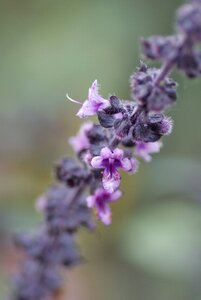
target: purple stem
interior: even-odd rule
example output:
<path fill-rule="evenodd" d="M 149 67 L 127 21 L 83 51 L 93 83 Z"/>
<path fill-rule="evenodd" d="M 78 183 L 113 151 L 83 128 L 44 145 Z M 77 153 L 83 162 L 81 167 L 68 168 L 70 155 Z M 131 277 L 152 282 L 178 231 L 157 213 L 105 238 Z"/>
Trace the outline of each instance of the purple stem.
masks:
<path fill-rule="evenodd" d="M 113 150 L 117 147 L 120 142 L 121 139 L 115 136 L 111 141 L 109 145 L 109 147 L 112 151 Z"/>
<path fill-rule="evenodd" d="M 158 76 L 157 76 L 155 81 L 155 85 L 159 85 L 161 81 L 165 79 L 165 78 L 170 72 L 174 65 L 175 61 L 176 60 L 170 60 L 166 62 L 165 62 L 161 69 L 161 70 Z"/>

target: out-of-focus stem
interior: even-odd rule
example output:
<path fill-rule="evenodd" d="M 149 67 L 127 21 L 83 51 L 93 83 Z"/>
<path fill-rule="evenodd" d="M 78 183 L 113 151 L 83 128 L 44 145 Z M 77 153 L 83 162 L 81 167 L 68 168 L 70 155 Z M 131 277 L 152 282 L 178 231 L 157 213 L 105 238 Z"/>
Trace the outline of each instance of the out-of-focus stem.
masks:
<path fill-rule="evenodd" d="M 160 84 L 160 82 L 164 80 L 167 75 L 169 74 L 175 63 L 175 60 L 170 60 L 166 62 L 165 62 L 161 69 L 161 70 L 158 76 L 156 77 L 155 84 L 156 85 Z"/>

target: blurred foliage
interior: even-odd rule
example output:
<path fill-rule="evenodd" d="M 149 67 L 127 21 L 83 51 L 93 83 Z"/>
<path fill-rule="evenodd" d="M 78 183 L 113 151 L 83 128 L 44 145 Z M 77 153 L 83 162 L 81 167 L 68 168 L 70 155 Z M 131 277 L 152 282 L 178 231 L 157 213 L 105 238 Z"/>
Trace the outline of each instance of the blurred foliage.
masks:
<path fill-rule="evenodd" d="M 168 277 L 172 279 L 176 279 L 180 281 L 191 280 L 193 284 L 198 284 L 193 275 L 198 275 L 195 277 L 200 278 L 200 267 L 201 239 L 200 235 L 201 223 L 201 213 L 196 206 L 190 203 L 182 203 L 178 198 L 174 198 L 169 202 L 162 202 L 153 204 L 145 210 L 139 211 L 135 218 L 130 219 L 126 225 L 124 234 L 125 238 L 122 249 L 126 259 L 132 262 L 135 262 L 141 266 L 146 270 L 160 276 Z M 127 228 L 130 228 L 129 232 L 125 233 Z"/>
<path fill-rule="evenodd" d="M 0 265 L 0 292 L 2 296 L 8 292 L 8 276 L 15 270 L 18 257 L 10 243 L 10 238 L 13 232 L 21 230 L 32 230 L 41 220 L 41 216 L 34 211 L 35 199 L 52 181 L 51 170 L 52 162 L 72 151 L 67 144 L 68 137 L 74 134 L 79 127 L 80 121 L 75 115 L 77 107 L 65 99 L 66 91 L 74 98 L 85 100 L 90 83 L 97 78 L 101 84 L 101 92 L 105 97 L 114 91 L 120 98 L 129 99 L 129 77 L 139 63 L 139 38 L 155 34 L 169 34 L 173 31 L 174 11 L 183 1 L 175 0 L 84 0 L 56 0 L 30 1 L 20 0 L 0 0 L 1 67 L 0 72 L 0 225 Z M 177 105 L 170 113 L 176 123 L 173 134 L 164 140 L 164 146 L 160 154 L 155 156 L 152 162 L 148 164 L 143 163 L 137 175 L 123 178 L 124 197 L 113 205 L 113 224 L 109 227 L 99 226 L 96 232 L 90 235 L 82 232 L 80 236 L 80 244 L 87 263 L 68 274 L 66 299 L 70 299 L 121 300 L 133 299 L 142 300 L 199 300 L 201 296 L 200 274 L 201 266 L 201 205 L 201 169 L 200 100 L 201 84 L 200 80 L 188 81 L 179 74 L 172 74 L 179 81 L 179 100 Z"/>

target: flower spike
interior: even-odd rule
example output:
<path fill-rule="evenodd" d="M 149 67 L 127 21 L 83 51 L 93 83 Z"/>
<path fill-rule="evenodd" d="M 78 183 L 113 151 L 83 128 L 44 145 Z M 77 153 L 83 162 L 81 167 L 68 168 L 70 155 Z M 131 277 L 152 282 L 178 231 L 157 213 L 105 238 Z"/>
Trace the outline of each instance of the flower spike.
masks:
<path fill-rule="evenodd" d="M 89 230 L 94 229 L 95 224 L 91 215 L 91 209 L 95 210 L 97 218 L 105 225 L 110 225 L 112 221 L 112 212 L 109 204 L 118 200 L 123 195 L 119 189 L 121 180 L 120 170 L 130 173 L 136 173 L 139 164 L 136 156 L 141 158 L 148 162 L 152 159 L 152 154 L 159 152 L 162 146 L 161 139 L 172 132 L 173 122 L 171 118 L 165 115 L 165 110 L 176 104 L 177 96 L 177 83 L 170 77 L 172 69 L 175 67 L 190 79 L 201 76 L 201 53 L 199 46 L 201 39 L 201 0 L 193 0 L 177 9 L 176 18 L 176 34 L 167 37 L 155 36 L 142 40 L 142 50 L 146 58 L 162 62 L 162 66 L 158 68 L 150 67 L 142 62 L 130 79 L 131 91 L 131 100 L 124 101 L 113 95 L 105 100 L 99 93 L 99 86 L 96 79 L 88 90 L 88 98 L 82 103 L 66 95 L 68 100 L 81 106 L 77 114 L 81 119 L 97 115 L 97 125 L 90 121 L 82 125 L 77 135 L 68 139 L 76 155 L 76 158 L 65 157 L 56 163 L 54 173 L 57 184 L 52 186 L 47 192 L 40 197 L 37 203 L 37 209 L 44 215 L 44 221 L 42 225 L 35 233 L 17 236 L 15 240 L 17 246 L 25 252 L 25 258 L 19 273 L 16 277 L 12 300 L 39 300 L 56 299 L 62 289 L 62 283 L 59 270 L 63 267 L 67 268 L 80 262 L 81 258 L 76 245 L 75 234 L 82 225 Z"/>

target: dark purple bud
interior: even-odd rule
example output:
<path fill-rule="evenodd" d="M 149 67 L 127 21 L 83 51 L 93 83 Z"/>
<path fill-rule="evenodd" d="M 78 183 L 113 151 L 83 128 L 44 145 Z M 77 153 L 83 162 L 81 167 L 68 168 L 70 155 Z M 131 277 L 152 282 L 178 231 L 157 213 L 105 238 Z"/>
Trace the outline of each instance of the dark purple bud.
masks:
<path fill-rule="evenodd" d="M 104 146 L 108 144 L 108 140 L 105 128 L 99 125 L 94 125 L 92 130 L 91 131 L 88 136 L 90 144 L 90 153 L 93 155 L 99 155 L 101 150 Z"/>
<path fill-rule="evenodd" d="M 141 123 L 141 124 L 136 125 L 133 131 L 133 135 L 134 141 L 152 142 L 156 142 L 157 141 L 161 138 L 161 134 L 159 132 L 158 124 L 145 124 Z"/>
<path fill-rule="evenodd" d="M 160 36 L 154 36 L 147 39 L 143 39 L 141 43 L 142 45 L 142 49 L 145 56 L 150 59 L 171 60 L 175 59 L 178 55 L 179 49 L 184 39 L 180 36 L 170 36 L 166 37 Z"/>
<path fill-rule="evenodd" d="M 97 111 L 98 118 L 101 126 L 105 128 L 109 128 L 113 127 L 115 120 L 114 116 L 103 111 L 99 111 L 98 113 Z"/>
<path fill-rule="evenodd" d="M 114 109 L 116 109 L 117 114 L 120 110 L 121 107 L 122 109 L 122 105 L 119 99 L 115 96 L 111 96 L 109 100 L 111 105 Z"/>
<path fill-rule="evenodd" d="M 14 298 L 12 299 L 19 300 L 33 300 L 37 299 L 40 300 L 44 299 L 49 296 L 54 294 L 58 290 L 60 289 L 62 283 L 61 278 L 56 267 L 52 266 L 47 266 L 41 265 L 39 261 L 27 260 L 22 269 L 20 274 L 15 279 L 15 285 Z"/>
<path fill-rule="evenodd" d="M 167 135 L 171 132 L 172 126 L 172 120 L 169 118 L 160 113 L 156 113 L 150 112 L 147 114 L 143 111 L 139 112 L 141 113 L 136 112 L 137 118 L 135 122 L 135 124 L 133 124 L 133 132 L 132 130 L 133 138 L 133 142 L 155 142 L 159 140 L 163 135 Z"/>
<path fill-rule="evenodd" d="M 163 119 L 164 115 L 160 113 L 149 113 L 148 116 L 148 120 L 150 124 L 153 124 L 161 122 Z"/>
<path fill-rule="evenodd" d="M 90 143 L 91 144 L 95 144 L 105 142 L 107 140 L 106 137 L 106 132 L 104 128 L 103 128 L 99 125 L 94 125 L 91 131 L 89 132 L 88 136 Z"/>
<path fill-rule="evenodd" d="M 63 231 L 74 232 L 81 224 L 89 229 L 93 229 L 94 227 L 90 212 L 86 204 L 85 198 L 76 195 L 78 189 L 70 189 L 61 185 L 57 186 L 51 187 L 48 191 L 46 196 L 47 200 L 46 208 L 45 208 L 44 212 L 47 224 L 48 224 L 48 228 L 51 232 L 55 233 Z"/>
<path fill-rule="evenodd" d="M 104 110 L 107 114 L 112 115 L 116 114 L 122 111 L 123 110 L 123 106 L 120 100 L 115 96 L 110 96 L 109 100 L 110 102 L 110 106 L 104 109 Z"/>
<path fill-rule="evenodd" d="M 110 106 L 105 108 L 104 111 L 105 112 L 109 115 L 115 115 L 119 113 L 124 113 L 125 111 L 125 103 L 124 103 L 121 101 L 115 96 L 111 96 L 109 99 L 110 103 Z"/>
<path fill-rule="evenodd" d="M 173 126 L 173 122 L 171 118 L 165 116 L 161 122 L 160 123 L 160 133 L 163 135 L 169 135 L 172 131 Z"/>
<path fill-rule="evenodd" d="M 135 99 L 135 96 L 137 100 L 146 101 L 147 97 L 151 94 L 152 90 L 152 86 L 153 80 L 151 74 L 150 75 L 148 69 L 145 64 L 141 64 L 141 65 L 137 72 L 132 75 L 130 81 L 132 94 Z"/>
<path fill-rule="evenodd" d="M 128 133 L 132 124 L 131 123 L 128 115 L 126 114 L 124 114 L 122 118 L 123 119 L 117 119 L 114 124 L 114 126 L 116 137 L 120 139 L 120 140 L 128 135 Z"/>
<path fill-rule="evenodd" d="M 137 103 L 133 101 L 128 101 L 124 100 L 123 102 L 125 110 L 123 113 L 124 114 L 125 112 L 129 114 L 130 115 L 132 115 L 134 110 L 135 110 L 136 107 L 137 109 Z"/>
<path fill-rule="evenodd" d="M 57 235 L 53 236 L 49 235 L 48 236 L 46 232 L 42 232 L 35 236 L 29 236 L 21 238 L 21 244 L 23 248 L 29 256 L 40 261 L 46 264 L 57 264 L 74 265 L 80 261 L 80 257 L 79 252 L 76 246 L 73 235 L 68 233 L 64 233 Z"/>
<path fill-rule="evenodd" d="M 178 69 L 182 70 L 189 78 L 193 78 L 197 77 L 201 75 L 201 53 L 197 51 L 194 51 L 190 49 L 184 49 L 180 54 L 177 60 L 177 65 Z"/>
<path fill-rule="evenodd" d="M 71 187 L 73 187 L 78 186 L 81 182 L 85 182 L 88 180 L 89 176 L 89 174 L 87 170 L 77 164 L 74 159 L 66 158 L 64 158 L 56 164 L 55 171 L 57 177 L 59 181 L 65 183 Z"/>
<path fill-rule="evenodd" d="M 200 1 L 195 1 L 192 3 L 186 4 L 179 8 L 177 12 L 177 25 L 180 30 L 187 35 L 188 39 L 192 40 L 193 42 L 197 42 L 201 41 L 201 6 Z"/>
<path fill-rule="evenodd" d="M 166 108 L 174 104 L 177 98 L 176 89 L 177 86 L 176 83 L 169 78 L 166 78 L 165 80 L 158 85 L 154 87 L 151 94 L 148 98 L 147 101 L 148 101 L 147 106 L 148 110 L 155 111 L 162 111 Z"/>
<path fill-rule="evenodd" d="M 156 111 L 160 112 L 171 105 L 175 102 L 177 97 L 176 92 L 177 84 L 171 79 L 167 77 L 162 81 L 156 84 L 156 79 L 161 71 L 160 69 L 148 68 L 143 65 L 143 69 L 142 66 L 131 78 L 131 86 L 133 97 L 137 99 L 140 105 L 146 107 L 148 111 Z"/>
<path fill-rule="evenodd" d="M 126 147 L 133 148 L 135 144 L 134 139 L 133 141 L 133 136 L 128 135 L 128 136 L 123 139 L 122 141 L 122 145 Z"/>

